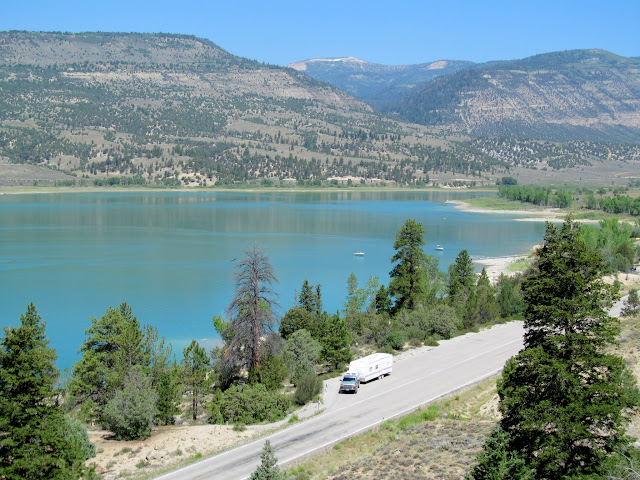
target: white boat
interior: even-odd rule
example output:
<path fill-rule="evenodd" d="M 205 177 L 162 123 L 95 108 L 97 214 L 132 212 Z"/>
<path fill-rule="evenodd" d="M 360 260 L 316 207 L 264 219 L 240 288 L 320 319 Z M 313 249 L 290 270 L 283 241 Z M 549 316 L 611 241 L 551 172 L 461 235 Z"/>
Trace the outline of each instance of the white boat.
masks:
<path fill-rule="evenodd" d="M 354 255 L 357 256 L 362 256 L 366 255 L 363 253 L 365 252 L 358 251 L 354 252 Z"/>
<path fill-rule="evenodd" d="M 437 245 L 435 248 L 435 250 L 442 251 L 443 251 L 443 247 L 441 245 Z"/>

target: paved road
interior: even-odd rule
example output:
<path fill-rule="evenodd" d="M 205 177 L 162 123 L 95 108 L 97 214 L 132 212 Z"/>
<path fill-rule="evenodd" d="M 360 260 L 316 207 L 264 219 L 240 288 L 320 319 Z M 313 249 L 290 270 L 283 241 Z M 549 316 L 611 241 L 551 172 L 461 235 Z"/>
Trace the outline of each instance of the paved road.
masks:
<path fill-rule="evenodd" d="M 269 439 L 281 464 L 287 463 L 379 424 L 388 419 L 404 414 L 451 392 L 477 382 L 501 370 L 506 360 L 518 352 L 522 347 L 523 328 L 521 322 L 511 322 L 479 333 L 469 334 L 444 342 L 437 348 L 423 348 L 406 352 L 395 361 L 392 375 L 362 385 L 357 395 L 337 395 L 337 384 L 335 380 L 327 382 L 324 408 L 324 412 L 317 416 L 278 432 L 159 477 L 163 480 L 246 479 L 259 463 L 259 459 L 265 439 Z"/>

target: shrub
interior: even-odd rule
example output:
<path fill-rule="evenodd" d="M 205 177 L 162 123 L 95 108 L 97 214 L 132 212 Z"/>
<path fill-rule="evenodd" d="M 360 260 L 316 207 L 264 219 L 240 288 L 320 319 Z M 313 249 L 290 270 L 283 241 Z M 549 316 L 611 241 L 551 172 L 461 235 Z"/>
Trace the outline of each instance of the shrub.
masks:
<path fill-rule="evenodd" d="M 264 385 L 260 384 L 250 385 L 243 385 L 235 385 L 224 392 L 217 394 L 212 407 L 212 416 L 210 420 L 213 423 L 222 423 L 227 422 L 245 424 L 250 424 L 265 421 L 275 421 L 284 417 L 291 405 L 291 399 L 285 395 L 269 393 Z"/>
<path fill-rule="evenodd" d="M 439 344 L 437 339 L 431 336 L 426 339 L 424 343 L 427 346 L 437 347 Z"/>
<path fill-rule="evenodd" d="M 112 400 L 105 405 L 103 412 L 103 424 L 114 433 L 117 440 L 145 439 L 150 435 L 154 419 L 157 413 L 156 406 L 156 392 L 151 386 L 150 378 L 144 374 L 140 366 L 134 366 L 125 380 L 123 389 L 118 391 Z"/>
<path fill-rule="evenodd" d="M 268 391 L 275 391 L 280 389 L 284 380 L 287 376 L 287 369 L 284 358 L 279 355 L 267 355 L 260 363 L 259 365 L 251 370 L 249 377 L 250 383 L 260 383 L 264 385 Z"/>
<path fill-rule="evenodd" d="M 383 353 L 394 354 L 395 352 L 393 348 L 389 345 L 385 345 L 383 346 L 376 351 L 379 353 Z"/>
<path fill-rule="evenodd" d="M 404 346 L 405 342 L 405 338 L 402 332 L 398 330 L 393 330 L 384 337 L 383 344 L 389 346 L 395 350 L 401 350 Z"/>
<path fill-rule="evenodd" d="M 447 339 L 451 338 L 462 326 L 462 322 L 452 307 L 445 305 L 438 305 L 433 308 L 428 310 L 426 315 L 427 319 L 429 333 L 435 338 L 435 334 L 440 335 L 442 338 Z"/>
<path fill-rule="evenodd" d="M 322 380 L 314 373 L 308 372 L 301 376 L 293 397 L 294 402 L 299 405 L 304 405 L 311 401 L 317 394 L 319 394 L 322 388 Z"/>
<path fill-rule="evenodd" d="M 78 446 L 83 455 L 85 460 L 96 456 L 96 447 L 89 439 L 86 428 L 80 421 L 74 420 L 67 416 L 65 416 L 66 427 L 65 432 L 68 438 L 72 439 Z"/>

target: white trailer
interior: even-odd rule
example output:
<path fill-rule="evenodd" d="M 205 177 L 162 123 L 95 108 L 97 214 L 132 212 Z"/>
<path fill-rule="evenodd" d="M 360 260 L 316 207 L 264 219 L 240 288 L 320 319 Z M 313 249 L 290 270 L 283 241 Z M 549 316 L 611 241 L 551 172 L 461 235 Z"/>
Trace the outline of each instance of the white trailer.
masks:
<path fill-rule="evenodd" d="M 349 366 L 349 372 L 358 374 L 360 382 L 366 382 L 376 378 L 382 378 L 383 376 L 391 374 L 393 363 L 393 357 L 391 354 L 381 353 L 375 353 L 359 359 L 352 361 Z"/>

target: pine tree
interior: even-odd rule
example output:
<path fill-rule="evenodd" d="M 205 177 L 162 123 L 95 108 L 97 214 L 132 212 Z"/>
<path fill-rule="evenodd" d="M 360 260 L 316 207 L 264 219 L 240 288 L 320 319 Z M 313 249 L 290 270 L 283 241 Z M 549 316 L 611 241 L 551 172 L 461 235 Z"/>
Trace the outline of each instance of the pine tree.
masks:
<path fill-rule="evenodd" d="M 210 360 L 205 351 L 194 339 L 189 346 L 184 350 L 181 364 L 185 391 L 191 396 L 192 404 L 192 416 L 193 420 L 197 420 L 198 411 L 198 407 L 206 390 L 209 385 L 208 376 L 207 376 L 210 364 Z"/>
<path fill-rule="evenodd" d="M 45 324 L 31 303 L 21 318 L 21 324 L 18 328 L 4 327 L 5 336 L 0 340 L 0 478 L 15 479 L 44 479 L 63 480 L 80 478 L 86 471 L 84 464 L 87 454 L 86 431 L 69 421 L 54 398 L 58 393 L 55 386 L 59 374 L 54 364 L 56 354 L 45 335 Z"/>
<path fill-rule="evenodd" d="M 390 261 L 397 263 L 390 273 L 391 280 L 389 286 L 389 290 L 396 300 L 394 308 L 397 311 L 401 309 L 414 309 L 419 304 L 430 304 L 435 298 L 440 276 L 438 268 L 438 260 L 434 257 L 425 255 L 422 247 L 425 243 L 423 238 L 424 230 L 422 225 L 414 220 L 407 220 L 397 233 L 393 248 L 397 251 Z"/>
<path fill-rule="evenodd" d="M 548 223 L 544 245 L 538 252 L 534 272 L 521 284 L 528 307 L 525 312 L 525 349 L 508 361 L 498 386 L 502 419 L 499 427 L 509 435 L 508 448 L 536 470 L 536 478 L 548 479 L 565 478 L 581 478 L 601 474 L 607 457 L 630 443 L 626 433 L 630 410 L 640 405 L 640 397 L 633 378 L 621 358 L 609 352 L 619 331 L 618 320 L 610 317 L 606 311 L 614 297 L 613 288 L 602 280 L 603 259 L 598 253 L 589 249 L 579 235 L 579 226 L 569 218 L 560 229 Z"/>
<path fill-rule="evenodd" d="M 456 258 L 455 262 L 449 267 L 449 276 L 448 291 L 450 303 L 462 301 L 463 306 L 466 301 L 467 296 L 474 287 L 476 281 L 474 271 L 473 263 L 471 258 L 466 250 L 462 250 Z"/>
<path fill-rule="evenodd" d="M 261 457 L 261 463 L 248 479 L 251 480 L 283 480 L 283 476 L 277 464 L 277 459 L 273 448 L 271 445 L 269 440 L 266 440 Z"/>
<path fill-rule="evenodd" d="M 142 363 L 144 359 L 145 338 L 138 321 L 133 315 L 131 309 L 127 304 L 123 302 L 118 309 L 109 307 L 100 319 L 92 318 L 92 325 L 86 329 L 87 339 L 81 347 L 82 357 L 73 367 L 73 377 L 69 389 L 79 402 L 90 400 L 94 402 L 100 410 L 122 385 L 126 374 L 131 367 Z"/>
<path fill-rule="evenodd" d="M 322 347 L 322 351 L 321 358 L 328 363 L 335 369 L 341 365 L 349 362 L 352 357 L 350 350 L 351 335 L 343 318 L 337 314 L 327 319 L 324 326 L 324 334 L 320 340 Z"/>
<path fill-rule="evenodd" d="M 273 325 L 273 308 L 278 306 L 276 295 L 271 286 L 277 282 L 270 260 L 256 244 L 245 251 L 245 257 L 239 262 L 237 270 L 234 275 L 236 288 L 228 312 L 233 319 L 232 325 L 233 337 L 226 348 L 226 355 L 230 355 L 235 362 L 250 370 L 259 364 L 260 358 L 260 339 Z"/>

